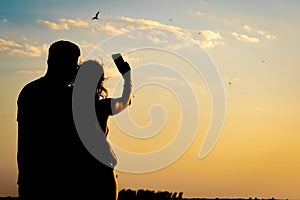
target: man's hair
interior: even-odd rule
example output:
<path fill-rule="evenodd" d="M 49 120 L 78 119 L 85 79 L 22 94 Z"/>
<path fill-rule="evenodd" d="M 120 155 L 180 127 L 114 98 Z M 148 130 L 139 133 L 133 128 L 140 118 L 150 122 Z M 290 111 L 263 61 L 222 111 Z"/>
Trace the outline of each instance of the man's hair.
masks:
<path fill-rule="evenodd" d="M 51 44 L 48 52 L 48 65 L 59 65 L 68 63 L 73 61 L 77 61 L 79 56 L 80 56 L 80 51 L 79 47 L 75 44 L 69 41 L 61 40 L 58 41 Z"/>

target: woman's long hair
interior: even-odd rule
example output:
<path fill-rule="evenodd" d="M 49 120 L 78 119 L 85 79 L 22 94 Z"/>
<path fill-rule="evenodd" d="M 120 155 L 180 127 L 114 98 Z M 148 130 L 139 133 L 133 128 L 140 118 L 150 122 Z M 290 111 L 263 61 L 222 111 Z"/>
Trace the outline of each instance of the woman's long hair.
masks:
<path fill-rule="evenodd" d="M 97 94 L 99 99 L 103 99 L 107 98 L 108 94 L 108 90 L 103 86 L 104 84 L 103 85 L 104 79 L 105 81 L 104 75 L 102 75 L 99 81 L 98 85 L 96 89 L 96 94 Z"/>
<path fill-rule="evenodd" d="M 99 61 L 95 61 L 95 62 L 99 62 L 98 63 L 102 69 L 103 74 L 102 75 L 98 83 L 96 90 L 96 94 L 98 97 L 98 99 L 104 99 L 108 97 L 108 91 L 104 86 L 104 81 L 106 78 L 105 79 L 104 74 L 103 61 L 102 57 L 98 57 L 98 59 L 101 59 L 101 64 Z"/>

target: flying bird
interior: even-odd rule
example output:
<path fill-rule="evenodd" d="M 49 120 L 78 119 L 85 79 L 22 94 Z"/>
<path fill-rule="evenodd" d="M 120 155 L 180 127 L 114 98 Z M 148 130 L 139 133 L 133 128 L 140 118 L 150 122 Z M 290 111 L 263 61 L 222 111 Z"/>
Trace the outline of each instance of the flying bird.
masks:
<path fill-rule="evenodd" d="M 92 19 L 92 20 L 96 19 L 97 21 L 99 19 L 98 16 L 100 12 L 99 10 Z"/>

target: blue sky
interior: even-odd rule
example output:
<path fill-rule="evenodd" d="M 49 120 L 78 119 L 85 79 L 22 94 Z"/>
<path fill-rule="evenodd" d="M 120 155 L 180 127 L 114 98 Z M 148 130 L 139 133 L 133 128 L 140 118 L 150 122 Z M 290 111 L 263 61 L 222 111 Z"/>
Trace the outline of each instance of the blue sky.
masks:
<path fill-rule="evenodd" d="M 87 1 L 89 2 L 74 0 L 76 1 L 39 1 L 29 0 L 25 1 L 17 0 L 8 1 L 8 0 L 1 1 L 0 15 L 1 19 L 6 19 L 13 23 L 20 25 L 25 25 L 34 23 L 37 19 L 41 18 L 51 20 L 59 17 L 82 18 L 88 18 L 99 9 L 105 15 L 119 16 L 117 15 L 138 18 L 148 18 L 162 21 L 171 18 L 180 22 L 184 21 L 187 27 L 188 26 L 192 25 L 183 14 L 192 9 L 198 10 L 202 10 L 204 14 L 209 14 L 218 17 L 226 16 L 227 17 L 235 17 L 235 15 L 267 18 L 271 20 L 285 20 L 286 17 L 296 17 L 299 6 L 299 1 L 253 1 L 249 2 L 243 1 L 200 1 L 189 0 L 187 1 L 171 0 L 163 1 L 158 4 L 156 4 L 151 1 L 143 1 L 131 0 L 126 2 L 117 0 L 107 1 Z"/>

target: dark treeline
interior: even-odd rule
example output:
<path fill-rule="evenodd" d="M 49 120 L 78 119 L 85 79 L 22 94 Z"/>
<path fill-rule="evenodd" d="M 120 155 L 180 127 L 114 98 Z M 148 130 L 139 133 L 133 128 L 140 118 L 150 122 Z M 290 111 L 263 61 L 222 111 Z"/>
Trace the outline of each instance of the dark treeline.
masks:
<path fill-rule="evenodd" d="M 123 189 L 119 191 L 119 195 L 118 200 L 277 200 L 273 197 L 264 199 L 248 197 L 250 198 L 183 198 L 183 192 L 178 192 L 158 191 L 154 191 L 146 189 L 133 190 L 129 189 Z M 16 197 L 12 197 L 8 196 L 9 197 L 0 197 L 0 200 L 17 200 L 20 198 Z"/>
<path fill-rule="evenodd" d="M 118 200 L 182 200 L 183 198 L 183 192 L 178 192 L 180 193 L 175 192 L 161 191 L 157 191 L 145 190 L 141 189 L 136 191 L 129 189 L 124 189 L 120 191 L 119 190 L 119 195 Z"/>
<path fill-rule="evenodd" d="M 129 189 L 122 189 L 119 193 L 118 200 L 183 200 L 183 192 L 178 192 L 180 193 L 175 192 L 161 191 L 155 191 L 140 189 L 136 191 Z M 18 197 L 0 197 L 1 200 L 18 200 Z"/>

